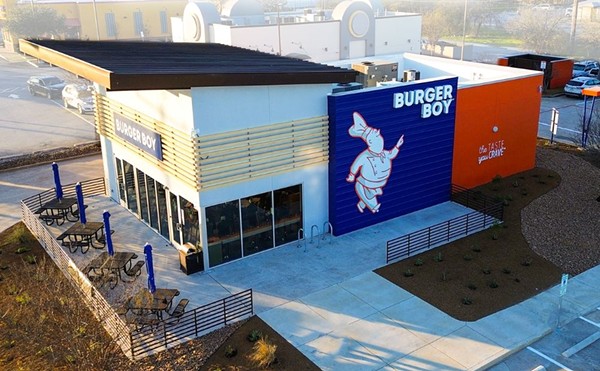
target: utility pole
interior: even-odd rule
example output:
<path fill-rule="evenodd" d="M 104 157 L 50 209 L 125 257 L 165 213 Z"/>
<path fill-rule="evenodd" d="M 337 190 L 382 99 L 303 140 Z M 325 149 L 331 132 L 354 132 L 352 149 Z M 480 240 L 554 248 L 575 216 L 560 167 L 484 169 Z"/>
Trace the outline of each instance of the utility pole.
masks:
<path fill-rule="evenodd" d="M 98 18 L 97 11 L 96 2 L 97 1 L 93 0 L 93 9 L 95 24 L 97 40 L 98 41 L 100 40 L 99 29 Z"/>
<path fill-rule="evenodd" d="M 571 17 L 571 28 L 570 33 L 569 46 L 570 56 L 573 56 L 575 49 L 576 39 L 575 41 L 576 35 L 577 20 L 578 12 L 578 6 L 579 0 L 573 0 L 573 5 Z"/>
<path fill-rule="evenodd" d="M 281 46 L 281 33 L 280 22 L 281 24 L 280 17 L 280 8 L 282 4 L 281 3 L 277 3 L 277 23 L 278 43 L 278 55 L 281 55 L 282 51 Z"/>
<path fill-rule="evenodd" d="M 464 59 L 465 40 L 466 36 L 466 32 L 467 14 L 467 6 L 468 0 L 465 0 L 464 5 L 464 9 L 463 28 L 462 47 L 461 48 L 461 61 L 465 60 Z"/>

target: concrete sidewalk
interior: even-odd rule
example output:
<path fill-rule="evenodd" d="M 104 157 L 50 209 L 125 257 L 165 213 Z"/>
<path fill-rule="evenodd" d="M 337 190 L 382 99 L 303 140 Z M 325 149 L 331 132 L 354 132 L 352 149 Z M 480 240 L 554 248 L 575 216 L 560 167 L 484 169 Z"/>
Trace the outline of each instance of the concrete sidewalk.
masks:
<path fill-rule="evenodd" d="M 559 318 L 558 304 L 560 287 L 555 287 L 519 304 L 474 322 L 458 321 L 420 299 L 371 272 L 366 272 L 354 278 L 308 295 L 258 315 L 286 338 L 323 370 L 476 370 L 485 369 L 527 346 L 556 329 Z M 596 267 L 571 279 L 568 285 L 569 290 L 563 298 L 560 313 L 560 325 L 565 326 L 578 317 L 593 310 L 600 305 L 600 267 Z M 589 365 L 590 369 L 600 369 L 600 359 L 596 365 Z"/>

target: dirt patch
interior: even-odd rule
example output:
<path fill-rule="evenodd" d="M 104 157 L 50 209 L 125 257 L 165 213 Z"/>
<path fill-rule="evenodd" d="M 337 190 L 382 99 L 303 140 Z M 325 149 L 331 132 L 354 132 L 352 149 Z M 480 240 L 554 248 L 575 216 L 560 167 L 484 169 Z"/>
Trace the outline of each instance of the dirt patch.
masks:
<path fill-rule="evenodd" d="M 531 250 L 521 231 L 521 210 L 531 202 L 559 185 L 560 177 L 557 173 L 545 169 L 537 168 L 532 170 L 506 178 L 497 178 L 490 183 L 475 189 L 504 203 L 504 223 L 451 243 L 379 269 L 375 272 L 455 318 L 466 321 L 474 321 L 525 300 L 560 282 L 562 272 L 560 268 Z"/>
<path fill-rule="evenodd" d="M 41 164 L 53 162 L 66 159 L 70 159 L 89 155 L 96 154 L 101 152 L 101 147 L 99 142 L 91 142 L 68 147 L 59 148 L 51 150 L 35 152 L 30 154 L 10 157 L 0 159 L 0 171 Z"/>

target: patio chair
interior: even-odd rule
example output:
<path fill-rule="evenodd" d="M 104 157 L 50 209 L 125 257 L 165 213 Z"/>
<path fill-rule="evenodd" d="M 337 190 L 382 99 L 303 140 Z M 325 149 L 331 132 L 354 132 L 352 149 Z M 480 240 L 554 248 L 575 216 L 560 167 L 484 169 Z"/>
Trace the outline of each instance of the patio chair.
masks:
<path fill-rule="evenodd" d="M 131 268 L 126 271 L 125 272 L 126 275 L 133 278 L 130 280 L 125 280 L 128 282 L 133 282 L 141 273 L 141 268 L 144 266 L 145 262 L 141 260 L 136 262 Z"/>
<path fill-rule="evenodd" d="M 183 297 L 173 309 L 171 312 L 168 312 L 170 318 L 165 321 L 165 323 L 169 325 L 173 325 L 178 323 L 181 317 L 185 312 L 185 309 L 189 302 L 189 300 Z"/>

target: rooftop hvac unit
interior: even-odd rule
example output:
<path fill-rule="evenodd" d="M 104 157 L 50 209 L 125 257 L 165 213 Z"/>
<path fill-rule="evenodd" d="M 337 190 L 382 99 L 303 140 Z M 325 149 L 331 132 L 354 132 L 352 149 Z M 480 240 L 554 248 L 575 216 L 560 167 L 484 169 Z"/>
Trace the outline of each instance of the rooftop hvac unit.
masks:
<path fill-rule="evenodd" d="M 357 77 L 357 81 L 361 83 L 366 87 L 372 87 L 377 86 L 377 82 L 390 81 L 398 78 L 398 63 L 385 61 L 371 62 L 370 60 L 356 64 L 352 64 L 352 68 L 362 73 Z"/>
<path fill-rule="evenodd" d="M 363 85 L 357 82 L 353 82 L 351 83 L 342 83 L 334 84 L 332 89 L 332 93 L 336 93 L 355 90 L 362 89 Z"/>
<path fill-rule="evenodd" d="M 404 70 L 403 77 L 403 81 L 406 82 L 415 81 L 420 80 L 420 71 L 412 69 L 408 69 L 410 70 Z"/>

